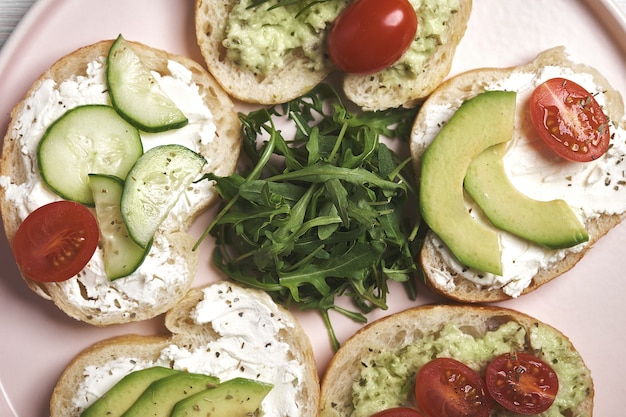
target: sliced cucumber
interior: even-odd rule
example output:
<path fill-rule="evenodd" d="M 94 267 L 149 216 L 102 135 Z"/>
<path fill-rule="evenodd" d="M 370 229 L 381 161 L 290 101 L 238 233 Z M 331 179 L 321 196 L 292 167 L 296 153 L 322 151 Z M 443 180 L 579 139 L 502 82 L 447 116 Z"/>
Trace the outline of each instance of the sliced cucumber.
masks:
<path fill-rule="evenodd" d="M 121 212 L 131 236 L 140 246 L 145 247 L 149 244 L 158 228 L 187 187 L 197 178 L 206 162 L 203 156 L 181 145 L 170 144 L 159 146 L 149 150 L 138 160 L 129 173 L 126 179 L 121 201 Z"/>
<path fill-rule="evenodd" d="M 138 245 L 130 236 L 121 214 L 120 205 L 124 184 L 122 180 L 115 176 L 96 174 L 90 174 L 89 176 L 103 247 L 105 273 L 109 279 L 113 280 L 127 276 L 134 272 L 141 264 L 149 251 L 151 245 L 149 243 L 145 248 Z"/>
<path fill-rule="evenodd" d="M 188 123 L 188 119 L 176 105 L 161 88 L 149 69 L 125 39 L 120 34 L 110 49 L 107 59 L 107 81 L 110 97 L 113 105 L 127 121 L 141 130 L 148 132 L 159 132 L 182 127 Z"/>
<path fill-rule="evenodd" d="M 42 178 L 48 187 L 65 199 L 76 201 L 89 206 L 93 206 L 93 197 L 89 183 L 88 174 L 95 172 L 125 178 L 128 172 L 143 152 L 143 147 L 138 130 L 121 118 L 112 106 L 98 105 L 84 105 L 69 110 L 52 124 L 44 134 L 38 146 L 37 159 Z"/>

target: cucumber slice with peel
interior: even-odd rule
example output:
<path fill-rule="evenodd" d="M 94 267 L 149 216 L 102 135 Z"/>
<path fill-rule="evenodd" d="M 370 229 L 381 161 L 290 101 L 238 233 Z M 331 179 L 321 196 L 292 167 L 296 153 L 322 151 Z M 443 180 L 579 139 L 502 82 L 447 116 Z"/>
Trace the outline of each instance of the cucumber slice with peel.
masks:
<path fill-rule="evenodd" d="M 206 159 L 201 155 L 182 145 L 171 144 L 158 146 L 149 150 L 138 160 L 129 173 L 125 182 L 121 203 L 121 209 L 122 215 L 131 236 L 140 247 L 146 247 L 161 224 L 186 188 L 198 177 L 206 163 Z"/>
<path fill-rule="evenodd" d="M 124 183 L 121 179 L 110 175 L 89 174 L 89 178 L 94 200 L 97 220 L 100 230 L 104 260 L 104 270 L 110 281 L 130 275 L 140 266 L 152 246 L 149 244 L 144 248 L 138 245 L 130 236 L 121 214 L 120 206 Z"/>
<path fill-rule="evenodd" d="M 184 114 L 161 88 L 149 69 L 133 49 L 131 45 L 120 34 L 111 47 L 107 59 L 107 81 L 110 97 L 113 105 L 127 121 L 141 130 L 148 132 L 158 132 L 183 127 L 189 122 Z"/>
<path fill-rule="evenodd" d="M 90 206 L 94 205 L 88 174 L 94 172 L 116 176 L 123 179 L 139 157 L 143 154 L 143 147 L 138 130 L 121 118 L 112 106 L 100 105 L 84 105 L 68 110 L 47 129 L 38 145 L 37 160 L 42 179 L 50 189 L 65 199 L 72 200 Z"/>

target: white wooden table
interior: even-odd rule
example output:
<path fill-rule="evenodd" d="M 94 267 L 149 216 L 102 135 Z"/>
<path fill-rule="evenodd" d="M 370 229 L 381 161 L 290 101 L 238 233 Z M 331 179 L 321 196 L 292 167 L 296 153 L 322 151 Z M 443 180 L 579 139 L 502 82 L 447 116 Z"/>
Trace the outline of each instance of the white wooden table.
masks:
<path fill-rule="evenodd" d="M 24 15 L 36 0 L 0 0 L 0 50 L 8 37 Z M 5 397 L 0 382 L 0 416 L 14 415 L 5 401 Z M 612 0 L 618 8 L 626 17 L 626 0 Z M 77 2 L 82 0 L 72 0 Z M 478 2 L 482 0 L 473 0 Z M 600 0 L 591 0 L 595 2 Z M 506 2 L 506 0 L 501 1 Z"/>
<path fill-rule="evenodd" d="M 0 49 L 22 17 L 34 2 L 34 0 L 0 0 Z"/>

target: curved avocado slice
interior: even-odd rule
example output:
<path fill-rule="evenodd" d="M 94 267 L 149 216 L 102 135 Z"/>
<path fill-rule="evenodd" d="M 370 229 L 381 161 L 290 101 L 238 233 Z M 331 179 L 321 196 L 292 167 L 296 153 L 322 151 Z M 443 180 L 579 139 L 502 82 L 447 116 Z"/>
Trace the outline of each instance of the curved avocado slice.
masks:
<path fill-rule="evenodd" d="M 423 154 L 421 171 L 420 198 L 420 208 L 423 218 L 430 227 L 464 265 L 486 272 L 502 275 L 501 251 L 498 233 L 496 229 L 480 223 L 472 218 L 464 202 L 463 182 L 468 168 L 472 160 L 489 147 L 510 140 L 514 130 L 516 99 L 516 93 L 503 91 L 486 91 L 464 102 L 439 133 Z"/>
<path fill-rule="evenodd" d="M 245 378 L 235 378 L 224 382 L 214 388 L 206 390 L 191 396 L 177 403 L 170 417 L 186 417 L 201 416 L 222 417 L 249 416 L 257 416 L 263 400 L 273 387 L 273 385 L 258 381 Z"/>
<path fill-rule="evenodd" d="M 169 417 L 176 404 L 180 401 L 196 393 L 206 390 L 219 384 L 219 379 L 212 376 L 187 372 L 182 372 L 160 379 L 150 384 L 146 390 L 145 390 L 121 417 Z"/>
<path fill-rule="evenodd" d="M 179 371 L 168 368 L 156 366 L 132 372 L 124 377 L 100 398 L 82 412 L 81 417 L 98 417 L 102 416 L 113 417 L 120 417 L 141 395 L 153 382 L 180 373 Z"/>
<path fill-rule="evenodd" d="M 588 241 L 589 237 L 587 232 L 567 203 L 562 200 L 541 201 L 530 198 L 516 189 L 507 176 L 502 158 L 505 152 L 504 143 L 487 149 L 471 162 L 466 174 L 464 185 L 466 190 L 493 224 L 499 228 L 526 239 L 552 249 L 567 248 Z"/>

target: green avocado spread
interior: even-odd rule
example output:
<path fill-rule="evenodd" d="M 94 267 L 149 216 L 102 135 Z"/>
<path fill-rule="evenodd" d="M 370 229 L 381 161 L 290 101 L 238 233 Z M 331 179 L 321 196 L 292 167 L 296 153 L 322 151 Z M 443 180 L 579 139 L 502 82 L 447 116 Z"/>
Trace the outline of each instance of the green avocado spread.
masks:
<path fill-rule="evenodd" d="M 453 324 L 447 324 L 437 332 L 425 334 L 413 344 L 407 345 L 396 351 L 374 351 L 372 355 L 362 359 L 362 367 L 360 377 L 353 385 L 353 399 L 354 410 L 353 417 L 368 417 L 379 411 L 398 406 L 413 406 L 414 379 L 419 369 L 430 360 L 439 357 L 449 357 L 457 359 L 484 376 L 484 370 L 492 358 L 505 352 L 531 350 L 554 369 L 559 379 L 559 390 L 553 405 L 540 416 L 549 417 L 569 415 L 567 410 L 575 409 L 579 403 L 590 395 L 592 388 L 591 377 L 579 354 L 572 349 L 571 343 L 551 328 L 540 324 L 535 325 L 527 334 L 527 329 L 512 320 L 498 328 L 481 336 L 477 336 L 463 330 Z"/>
<path fill-rule="evenodd" d="M 226 51 L 227 58 L 242 67 L 259 75 L 263 75 L 283 66 L 288 62 L 289 56 L 305 57 L 309 62 L 309 68 L 316 71 L 323 70 L 331 67 L 324 44 L 327 32 L 330 28 L 332 23 L 350 1 L 344 0 L 325 0 L 311 4 L 311 0 L 299 0 L 281 7 L 271 7 L 277 4 L 278 0 L 269 0 L 253 7 L 253 0 L 242 0 L 234 4 L 225 26 L 224 38 L 222 44 Z M 409 0 L 414 7 L 418 17 L 418 28 L 415 40 L 407 52 L 391 67 L 386 70 L 385 78 L 410 77 L 420 74 L 427 59 L 434 51 L 437 46 L 446 42 L 448 33 L 447 22 L 458 7 L 459 0 Z"/>

